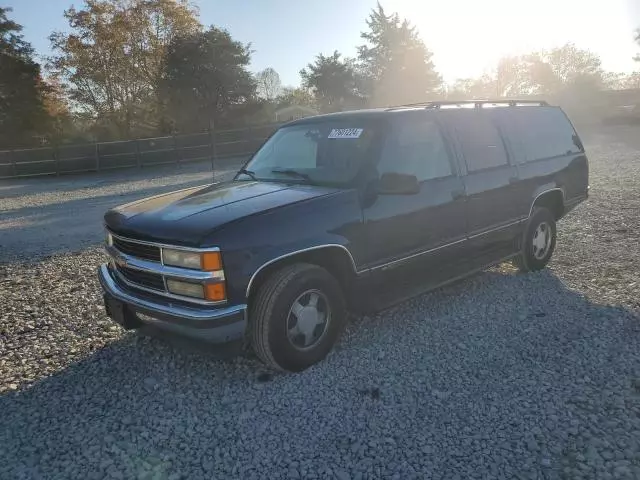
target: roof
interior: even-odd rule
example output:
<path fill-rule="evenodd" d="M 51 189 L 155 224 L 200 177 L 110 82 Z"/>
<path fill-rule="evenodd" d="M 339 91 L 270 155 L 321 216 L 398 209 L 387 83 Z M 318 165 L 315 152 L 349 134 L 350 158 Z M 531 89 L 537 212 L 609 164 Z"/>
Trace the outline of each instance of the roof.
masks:
<path fill-rule="evenodd" d="M 501 105 L 506 107 L 529 106 L 550 106 L 542 100 L 521 100 L 499 99 L 497 100 L 446 101 L 436 102 L 428 102 L 417 104 L 404 105 L 382 108 L 354 110 L 320 115 L 304 118 L 287 123 L 286 125 L 310 124 L 328 121 L 357 120 L 372 120 L 382 118 L 388 118 L 390 115 L 411 112 L 431 110 L 449 109 L 459 107 L 468 107 L 464 110 L 482 109 L 483 106 L 497 106 Z"/>
<path fill-rule="evenodd" d="M 381 118 L 388 115 L 388 109 L 382 108 L 375 109 L 369 109 L 355 110 L 318 115 L 297 120 L 295 120 L 286 124 L 287 126 L 301 124 L 308 124 L 317 123 L 335 120 L 335 121 L 350 120 L 360 120 L 365 119 L 370 120 L 376 118 Z"/>

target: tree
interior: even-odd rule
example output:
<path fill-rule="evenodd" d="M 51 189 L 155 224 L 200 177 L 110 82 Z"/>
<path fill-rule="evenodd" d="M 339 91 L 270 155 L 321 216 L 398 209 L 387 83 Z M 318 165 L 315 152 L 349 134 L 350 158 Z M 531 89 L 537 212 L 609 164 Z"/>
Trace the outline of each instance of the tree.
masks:
<path fill-rule="evenodd" d="M 325 56 L 321 54 L 317 55 L 315 61 L 300 71 L 303 87 L 313 92 L 317 104 L 323 112 L 333 112 L 355 107 L 361 104 L 361 98 L 358 91 L 358 81 L 353 62 L 348 59 L 342 60 L 340 52 L 336 51 L 331 55 Z"/>
<path fill-rule="evenodd" d="M 48 128 L 48 117 L 44 103 L 44 96 L 47 89 L 41 78 L 40 67 L 33 59 L 33 50 L 30 44 L 24 41 L 21 34 L 22 26 L 9 19 L 6 14 L 12 10 L 7 8 L 0 8 L 0 145 L 5 147 L 27 145 L 35 142 L 35 138 L 44 136 Z"/>
<path fill-rule="evenodd" d="M 243 113 L 252 113 L 260 105 L 253 105 L 256 92 L 255 80 L 248 70 L 251 54 L 250 46 L 233 40 L 227 31 L 212 27 L 208 30 L 184 37 L 176 38 L 169 47 L 166 60 L 163 92 L 170 115 L 178 131 L 201 131 L 209 128 L 210 122 L 217 126 L 231 123 Z"/>
<path fill-rule="evenodd" d="M 495 83 L 495 79 L 486 74 L 478 78 L 457 79 L 450 88 L 447 93 L 447 98 L 453 100 L 465 100 L 489 98 L 495 96 L 495 92 L 496 88 Z"/>
<path fill-rule="evenodd" d="M 49 37 L 55 55 L 50 59 L 49 66 L 53 74 L 59 77 L 69 88 L 69 95 L 76 109 L 100 121 L 115 125 L 119 137 L 127 138 L 141 130 L 163 130 L 163 115 L 159 89 L 162 79 L 164 60 L 167 47 L 176 37 L 195 33 L 201 29 L 196 13 L 187 0 L 87 0 L 84 9 L 78 10 L 72 7 L 64 13 L 72 33 L 55 32 Z"/>
<path fill-rule="evenodd" d="M 276 100 L 277 107 L 282 108 L 295 105 L 302 106 L 307 106 L 313 108 L 318 108 L 314 94 L 309 89 L 305 88 L 284 87 Z"/>
<path fill-rule="evenodd" d="M 260 97 L 265 99 L 268 101 L 274 101 L 280 93 L 282 86 L 279 74 L 274 69 L 269 67 L 258 73 L 256 75 L 257 92 Z"/>
<path fill-rule="evenodd" d="M 640 89 L 640 72 L 634 72 L 625 76 L 622 86 L 622 88 L 627 89 Z"/>
<path fill-rule="evenodd" d="M 519 56 L 510 56 L 500 59 L 494 71 L 480 80 L 467 79 L 465 83 L 459 83 L 453 86 L 458 89 L 463 88 L 469 93 L 473 84 L 475 98 L 484 97 L 513 97 L 533 95 L 550 95 L 569 94 L 582 95 L 591 93 L 601 88 L 604 84 L 604 73 L 600 65 L 600 58 L 587 50 L 578 49 L 574 44 L 567 44 L 547 51 L 534 52 Z"/>
<path fill-rule="evenodd" d="M 360 35 L 367 43 L 358 48 L 358 58 L 364 79 L 367 95 L 373 105 L 388 105 L 426 101 L 441 94 L 442 81 L 432 61 L 432 52 L 428 50 L 415 28 L 405 19 L 401 21 L 397 13 L 387 15 L 379 2 L 377 8 L 373 10 L 367 22 L 369 30 Z"/>
<path fill-rule="evenodd" d="M 538 79 L 538 83 L 545 92 L 558 92 L 569 89 L 590 90 L 601 88 L 603 72 L 600 58 L 595 54 L 587 50 L 577 48 L 574 44 L 569 43 L 565 45 L 540 54 L 543 63 L 549 66 L 550 71 L 545 80 Z"/>
<path fill-rule="evenodd" d="M 77 135 L 77 130 L 75 122 L 62 86 L 58 78 L 52 77 L 47 79 L 45 92 L 43 94 L 43 104 L 49 120 L 49 136 L 52 141 L 56 143 L 60 143 L 68 140 L 69 138 Z"/>

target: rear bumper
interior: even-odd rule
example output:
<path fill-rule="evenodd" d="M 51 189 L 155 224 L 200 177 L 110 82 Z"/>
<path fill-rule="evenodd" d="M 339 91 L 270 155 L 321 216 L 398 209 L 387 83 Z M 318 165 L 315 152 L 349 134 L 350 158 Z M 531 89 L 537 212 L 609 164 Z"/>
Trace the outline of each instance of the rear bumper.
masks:
<path fill-rule="evenodd" d="M 157 296 L 134 290 L 118 282 L 106 264 L 99 266 L 98 274 L 99 280 L 105 295 L 105 301 L 107 305 L 107 313 L 114 318 L 109 311 L 110 301 L 114 300 L 121 303 L 130 319 L 129 328 L 142 324 L 149 324 L 161 329 L 198 339 L 218 343 L 229 342 L 243 338 L 247 324 L 247 308 L 245 304 L 226 307 L 215 307 L 195 305 L 187 305 Z"/>
<path fill-rule="evenodd" d="M 577 207 L 579 204 L 587 200 L 588 198 L 588 189 L 587 192 L 583 195 L 578 196 L 564 202 L 564 209 L 563 216 L 567 214 Z"/>

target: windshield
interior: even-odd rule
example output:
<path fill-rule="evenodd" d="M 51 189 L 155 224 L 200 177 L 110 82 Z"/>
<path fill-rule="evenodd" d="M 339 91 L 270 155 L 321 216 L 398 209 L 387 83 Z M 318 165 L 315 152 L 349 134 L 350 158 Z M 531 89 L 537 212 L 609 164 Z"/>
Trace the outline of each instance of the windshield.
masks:
<path fill-rule="evenodd" d="M 371 122 L 354 121 L 347 123 L 327 122 L 296 125 L 281 128 L 268 140 L 245 167 L 246 172 L 237 178 L 275 181 L 294 181 L 321 184 L 332 184 L 343 185 L 353 180 L 363 163 L 367 161 L 375 150 L 376 129 Z"/>

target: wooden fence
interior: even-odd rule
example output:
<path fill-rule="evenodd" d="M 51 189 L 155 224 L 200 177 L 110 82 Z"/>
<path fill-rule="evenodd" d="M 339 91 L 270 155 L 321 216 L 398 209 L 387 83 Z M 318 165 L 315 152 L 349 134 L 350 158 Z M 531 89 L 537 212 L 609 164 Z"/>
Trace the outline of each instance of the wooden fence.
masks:
<path fill-rule="evenodd" d="M 215 147 L 216 156 L 220 158 L 251 155 L 275 129 L 278 125 L 272 124 L 241 129 L 218 131 L 213 135 L 207 133 L 99 143 L 55 146 L 42 148 L 0 151 L 0 179 L 48 175 L 55 175 L 126 168 L 141 168 L 167 164 L 178 164 L 205 160 L 211 158 Z M 215 145 L 211 145 L 214 138 Z"/>

